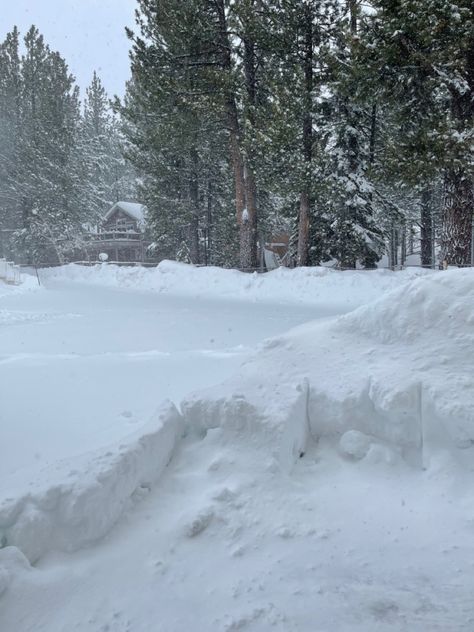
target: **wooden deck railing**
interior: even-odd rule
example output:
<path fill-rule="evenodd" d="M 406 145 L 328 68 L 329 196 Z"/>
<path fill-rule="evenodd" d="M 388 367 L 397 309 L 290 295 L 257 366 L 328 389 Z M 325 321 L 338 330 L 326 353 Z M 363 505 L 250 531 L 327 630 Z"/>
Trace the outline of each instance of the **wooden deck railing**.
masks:
<path fill-rule="evenodd" d="M 115 231 L 109 232 L 104 231 L 91 236 L 90 240 L 98 242 L 109 241 L 141 241 L 144 239 L 144 235 L 142 233 L 129 231 Z"/>

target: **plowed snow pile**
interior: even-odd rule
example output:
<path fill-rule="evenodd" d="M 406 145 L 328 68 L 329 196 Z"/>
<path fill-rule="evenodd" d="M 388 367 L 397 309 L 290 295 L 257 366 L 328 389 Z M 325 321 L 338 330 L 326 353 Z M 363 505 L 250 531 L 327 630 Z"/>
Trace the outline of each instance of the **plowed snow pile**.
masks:
<path fill-rule="evenodd" d="M 153 268 L 118 266 L 113 264 L 97 265 L 89 267 L 72 264 L 53 269 L 41 270 L 40 275 L 42 279 L 91 284 L 108 287 L 129 288 L 185 296 L 251 301 L 287 302 L 303 304 L 325 304 L 327 308 L 334 306 L 351 309 L 371 300 L 409 280 L 420 276 L 431 275 L 433 271 L 414 268 L 395 273 L 388 270 L 352 271 L 342 272 L 323 267 L 287 269 L 283 267 L 264 274 L 252 274 L 209 266 L 199 267 L 165 260 Z"/>
<path fill-rule="evenodd" d="M 426 466 L 433 448 L 451 449 L 466 465 L 474 462 L 474 270 L 455 270 L 414 280 L 373 302 L 337 319 L 303 325 L 281 337 L 267 341 L 263 351 L 243 366 L 238 375 L 216 388 L 191 396 L 183 405 L 190 427 L 242 426 L 245 422 L 269 433 L 277 443 L 282 459 L 287 459 L 289 450 L 296 455 L 304 452 L 308 438 L 342 437 L 341 449 L 354 452 L 353 457 L 391 460 L 400 454 L 413 464 Z"/>

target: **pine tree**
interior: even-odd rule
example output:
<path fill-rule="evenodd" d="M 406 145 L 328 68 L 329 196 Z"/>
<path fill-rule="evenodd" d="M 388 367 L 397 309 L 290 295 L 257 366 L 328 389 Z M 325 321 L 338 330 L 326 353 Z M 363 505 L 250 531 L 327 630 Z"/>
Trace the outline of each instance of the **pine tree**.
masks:
<path fill-rule="evenodd" d="M 98 75 L 94 72 L 91 84 L 87 89 L 74 157 L 77 167 L 79 181 L 78 190 L 82 206 L 88 210 L 87 222 L 93 225 L 98 223 L 112 204 L 122 199 L 133 199 L 135 192 L 135 175 L 130 165 L 123 158 L 123 140 L 120 133 L 119 124 L 112 110 L 109 98 Z"/>
<path fill-rule="evenodd" d="M 124 103 L 119 107 L 124 123 L 124 129 L 128 142 L 127 154 L 143 177 L 141 188 L 150 211 L 151 226 L 159 256 L 180 257 L 195 263 L 214 261 L 221 256 L 215 250 L 222 241 L 218 235 L 222 232 L 233 233 L 232 216 L 221 212 L 229 206 L 229 190 L 226 182 L 229 174 L 226 162 L 226 132 L 221 119 L 221 112 L 215 104 L 217 86 L 211 81 L 214 69 L 220 62 L 216 57 L 213 26 L 208 21 L 209 13 L 201 2 L 168 0 L 157 7 L 155 2 L 142 0 L 140 4 L 139 37 L 130 33 L 133 42 L 132 59 L 132 80 L 129 84 Z M 233 263 L 232 248 L 227 247 L 229 260 Z"/>
<path fill-rule="evenodd" d="M 285 199 L 292 224 L 296 224 L 298 234 L 296 260 L 297 265 L 307 265 L 309 261 L 312 207 L 315 199 L 314 184 L 317 180 L 314 162 L 316 147 L 314 132 L 316 93 L 316 73 L 317 45 L 320 41 L 319 21 L 330 3 L 324 2 L 318 7 L 303 0 L 278 0 L 267 3 L 268 72 L 273 76 L 270 82 L 272 108 L 264 135 L 267 172 L 264 177 L 269 181 L 269 185 Z"/>
<path fill-rule="evenodd" d="M 331 59 L 331 68 L 327 89 L 327 117 L 323 123 L 327 136 L 326 144 L 328 191 L 327 211 L 330 218 L 330 252 L 342 268 L 354 268 L 359 261 L 367 267 L 373 267 L 379 256 L 378 251 L 383 240 L 383 234 L 375 220 L 377 200 L 374 195 L 374 186 L 369 174 L 373 155 L 374 132 L 372 125 L 373 103 L 363 99 L 358 90 L 361 69 L 357 62 L 356 51 L 359 35 L 360 4 L 355 0 L 347 0 L 346 12 L 341 6 Z"/>
<path fill-rule="evenodd" d="M 19 206 L 16 191 L 12 184 L 17 179 L 18 163 L 18 146 L 20 134 L 21 98 L 20 58 L 19 51 L 19 32 L 16 28 L 7 35 L 5 40 L 0 46 L 0 133 L 2 140 L 0 155 L 0 256 L 6 256 L 9 252 L 8 242 L 11 231 L 19 225 Z"/>
<path fill-rule="evenodd" d="M 113 202 L 134 195 L 135 174 L 123 156 L 123 139 L 120 134 L 119 127 L 99 78 L 95 75 L 87 93 L 83 118 L 80 111 L 79 91 L 65 61 L 58 53 L 51 51 L 36 28 L 32 26 L 25 38 L 25 54 L 20 58 L 18 29 L 14 29 L 0 46 L 0 131 L 2 135 L 2 150 L 0 154 L 0 244 L 2 253 L 28 261 L 62 261 L 83 251 L 87 225 L 96 224 Z"/>
<path fill-rule="evenodd" d="M 59 54 L 51 52 L 36 28 L 32 26 L 25 38 L 25 53 L 21 60 L 20 87 L 21 100 L 19 116 L 18 154 L 16 173 L 9 179 L 9 186 L 19 202 L 21 215 L 20 228 L 15 239 L 18 250 L 30 261 L 54 256 L 62 262 L 64 253 L 75 240 L 80 228 L 80 209 L 74 205 L 75 193 L 74 175 L 69 168 L 71 154 L 74 147 L 79 119 L 78 91 L 64 61 Z"/>
<path fill-rule="evenodd" d="M 432 214 L 426 208 L 438 179 L 444 180 L 443 224 L 442 231 L 442 258 L 453 264 L 470 263 L 473 197 L 472 190 L 472 136 L 474 108 L 474 17 L 471 3 L 466 1 L 428 0 L 422 3 L 411 0 L 401 0 L 395 3 L 388 0 L 373 1 L 375 14 L 367 20 L 370 24 L 365 44 L 367 75 L 372 82 L 377 82 L 379 98 L 389 103 L 398 123 L 397 141 L 399 168 L 404 181 L 416 186 L 422 195 L 422 221 L 424 261 L 428 260 L 428 245 L 431 238 Z"/>

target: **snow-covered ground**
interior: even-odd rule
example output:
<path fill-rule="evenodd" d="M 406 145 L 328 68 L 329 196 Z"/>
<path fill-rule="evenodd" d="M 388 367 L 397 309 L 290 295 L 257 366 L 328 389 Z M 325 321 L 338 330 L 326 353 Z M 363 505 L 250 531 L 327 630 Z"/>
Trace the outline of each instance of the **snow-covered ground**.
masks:
<path fill-rule="evenodd" d="M 474 499 L 472 495 L 474 428 L 474 272 L 336 272 L 328 270 L 278 270 L 262 277 L 212 269 L 199 270 L 166 262 L 156 270 L 69 267 L 41 273 L 44 288 L 0 297 L 0 446 L 0 630 L 20 632 L 111 632 L 252 631 L 458 631 L 474 629 Z M 160 404 L 166 397 L 181 405 Z"/>
<path fill-rule="evenodd" d="M 46 290 L 13 295 L 0 303 L 0 357 L 1 439 L 10 447 L 0 461 L 0 495 L 11 483 L 7 476 L 14 474 L 19 484 L 36 476 L 38 470 L 58 459 L 68 459 L 119 439 L 135 430 L 149 419 L 162 400 L 169 398 L 177 403 L 192 390 L 217 382 L 234 372 L 265 335 L 274 335 L 306 320 L 332 313 L 325 308 L 239 303 L 127 290 L 47 280 Z"/>

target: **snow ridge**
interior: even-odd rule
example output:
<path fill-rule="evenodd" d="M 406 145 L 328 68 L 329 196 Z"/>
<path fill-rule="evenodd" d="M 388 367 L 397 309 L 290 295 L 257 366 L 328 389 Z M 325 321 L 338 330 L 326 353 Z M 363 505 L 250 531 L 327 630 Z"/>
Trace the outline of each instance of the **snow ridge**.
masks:
<path fill-rule="evenodd" d="M 361 295 L 366 301 L 375 300 L 382 293 L 395 289 L 402 283 L 421 276 L 430 275 L 434 272 L 418 268 L 395 272 L 387 270 L 359 271 L 338 271 L 325 267 L 313 267 L 289 269 L 284 267 L 262 274 L 249 274 L 234 270 L 211 267 L 201 267 L 169 261 L 163 261 L 155 268 L 108 265 L 85 266 L 72 264 L 58 268 L 41 270 L 39 275 L 43 281 L 77 282 L 111 287 L 126 288 L 188 296 L 276 303 L 287 302 L 302 304 L 318 304 L 336 305 L 345 310 L 353 309 L 361 304 Z"/>
<path fill-rule="evenodd" d="M 0 506 L 0 547 L 17 547 L 33 564 L 50 550 L 74 551 L 88 545 L 106 535 L 131 503 L 155 484 L 172 458 L 183 432 L 183 419 L 173 404 L 165 402 L 150 422 L 138 433 L 106 452 L 90 456 L 86 465 L 82 464 L 80 470 L 69 470 L 64 483 L 48 487 L 47 481 L 34 488 L 27 494 L 15 499 L 7 499 Z"/>

